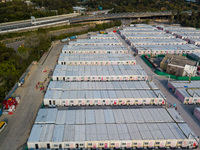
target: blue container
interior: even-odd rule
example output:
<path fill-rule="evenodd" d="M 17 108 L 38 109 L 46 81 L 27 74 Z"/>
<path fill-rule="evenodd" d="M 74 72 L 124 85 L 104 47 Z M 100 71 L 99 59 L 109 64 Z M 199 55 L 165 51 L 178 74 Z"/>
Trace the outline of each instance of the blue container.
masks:
<path fill-rule="evenodd" d="M 3 112 L 3 108 L 0 108 L 0 116 L 1 116 Z M 3 107 L 3 104 L 2 105 Z"/>
<path fill-rule="evenodd" d="M 71 36 L 70 39 L 76 39 L 76 36 Z"/>
<path fill-rule="evenodd" d="M 102 10 L 102 7 L 99 7 L 99 10 Z"/>

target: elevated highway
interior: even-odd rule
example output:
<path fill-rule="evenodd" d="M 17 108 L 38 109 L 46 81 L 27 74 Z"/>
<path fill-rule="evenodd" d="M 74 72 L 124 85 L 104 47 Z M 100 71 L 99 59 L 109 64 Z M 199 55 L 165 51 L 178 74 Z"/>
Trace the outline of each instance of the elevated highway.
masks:
<path fill-rule="evenodd" d="M 73 15 L 72 13 L 70 16 L 59 16 L 49 17 L 44 19 L 42 18 L 38 19 L 38 21 L 32 23 L 30 19 L 28 20 L 16 22 L 12 22 L 8 23 L 0 24 L 0 34 L 9 33 L 14 32 L 31 30 L 36 29 L 42 27 L 52 26 L 60 24 L 66 24 L 70 23 L 70 24 L 83 22 L 94 21 L 108 20 L 123 19 L 139 19 L 137 18 L 144 19 L 165 18 L 165 19 L 171 16 L 173 12 L 169 11 L 165 11 L 167 12 L 152 12 L 128 13 L 117 13 L 107 14 L 95 15 L 81 16 L 77 16 L 77 14 Z M 188 14 L 191 15 L 191 11 L 187 11 Z"/>

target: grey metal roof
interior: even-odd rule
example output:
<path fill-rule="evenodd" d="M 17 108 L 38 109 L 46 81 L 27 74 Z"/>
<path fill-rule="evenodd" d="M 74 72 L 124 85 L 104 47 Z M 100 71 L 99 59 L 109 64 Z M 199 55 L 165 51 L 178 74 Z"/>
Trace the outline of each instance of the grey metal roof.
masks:
<path fill-rule="evenodd" d="M 52 142 L 61 142 L 63 140 L 63 136 L 65 125 L 55 125 L 54 131 L 52 139 Z"/>
<path fill-rule="evenodd" d="M 112 140 L 116 141 L 133 140 L 160 140 L 164 139 L 169 140 L 182 139 L 186 139 L 190 132 L 195 135 L 185 122 L 177 120 L 177 122 L 180 128 L 174 122 L 169 115 L 165 109 L 161 108 L 152 108 L 150 109 L 97 109 L 75 110 L 62 110 L 54 111 L 57 109 L 43 109 L 38 112 L 38 118 L 41 118 L 41 114 L 48 115 L 50 111 L 54 112 L 57 117 L 55 123 L 46 122 L 46 121 L 35 124 L 32 129 L 28 142 L 65 142 L 75 141 L 79 142 L 83 141 L 103 141 Z M 168 110 L 172 112 L 170 108 Z M 183 130 L 181 132 L 180 127 Z M 65 117 L 61 116 L 64 115 Z"/>

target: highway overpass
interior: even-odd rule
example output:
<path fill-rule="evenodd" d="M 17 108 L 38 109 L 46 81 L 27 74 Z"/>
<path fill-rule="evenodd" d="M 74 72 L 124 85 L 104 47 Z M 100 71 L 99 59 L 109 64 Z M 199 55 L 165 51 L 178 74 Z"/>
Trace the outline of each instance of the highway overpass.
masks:
<path fill-rule="evenodd" d="M 167 18 L 172 15 L 172 12 L 171 11 L 168 11 L 164 12 L 147 12 L 133 13 L 120 13 L 104 14 L 98 15 L 82 16 L 72 15 L 69 17 L 63 17 L 58 16 L 53 18 L 42 19 L 42 18 L 36 23 L 31 23 L 31 21 L 30 20 L 22 22 L 22 21 L 14 23 L 13 22 L 5 24 L 0 24 L 0 34 L 9 33 L 14 32 L 31 30 L 42 27 L 52 26 L 60 24 L 66 24 L 70 23 L 70 24 L 83 22 L 94 21 L 106 20 L 123 19 L 139 19 L 137 18 L 143 19 L 152 18 L 150 19 L 157 18 Z M 186 12 L 189 14 L 191 14 L 190 10 Z"/>

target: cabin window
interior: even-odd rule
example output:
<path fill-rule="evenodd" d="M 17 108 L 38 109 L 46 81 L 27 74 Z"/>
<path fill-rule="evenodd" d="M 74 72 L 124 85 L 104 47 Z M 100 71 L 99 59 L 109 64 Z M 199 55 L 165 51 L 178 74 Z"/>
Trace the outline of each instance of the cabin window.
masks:
<path fill-rule="evenodd" d="M 189 144 L 193 144 L 193 141 L 189 141 Z"/>
<path fill-rule="evenodd" d="M 148 145 L 148 142 L 145 142 L 144 145 Z"/>
<path fill-rule="evenodd" d="M 133 143 L 133 145 L 137 145 L 137 143 Z"/>
<path fill-rule="evenodd" d="M 143 102 L 146 102 L 146 100 L 143 100 Z"/>
<path fill-rule="evenodd" d="M 138 100 L 135 100 L 135 102 L 138 102 Z"/>
<path fill-rule="evenodd" d="M 50 149 L 50 144 L 48 142 L 47 146 L 47 149 Z"/>
<path fill-rule="evenodd" d="M 65 101 L 62 101 L 62 103 L 65 103 Z"/>
<path fill-rule="evenodd" d="M 50 106 L 52 104 L 50 99 L 49 104 Z"/>
<path fill-rule="evenodd" d="M 88 143 L 88 146 L 92 146 L 92 143 Z"/>
<path fill-rule="evenodd" d="M 127 102 L 130 102 L 130 100 L 127 100 Z"/>
<path fill-rule="evenodd" d="M 172 143 L 171 142 L 167 142 L 168 145 Z"/>
<path fill-rule="evenodd" d="M 126 145 L 126 143 L 122 143 L 122 145 Z"/>
<path fill-rule="evenodd" d="M 57 82 L 59 80 L 58 76 L 57 78 Z"/>
<path fill-rule="evenodd" d="M 38 144 L 35 144 L 35 149 L 39 149 Z"/>
<path fill-rule="evenodd" d="M 105 100 L 102 101 L 105 102 Z"/>
<path fill-rule="evenodd" d="M 53 105 L 55 105 L 55 99 L 53 102 Z"/>
<path fill-rule="evenodd" d="M 122 100 L 119 100 L 119 102 L 122 102 Z"/>
<path fill-rule="evenodd" d="M 100 143 L 100 146 L 103 146 L 104 144 L 105 143 Z"/>
<path fill-rule="evenodd" d="M 66 144 L 67 148 L 69 145 L 70 144 Z"/>
<path fill-rule="evenodd" d="M 80 144 L 80 146 L 84 146 L 84 144 Z"/>
<path fill-rule="evenodd" d="M 79 100 L 79 103 L 81 103 L 81 100 Z"/>
<path fill-rule="evenodd" d="M 157 145 L 161 143 L 159 142 L 154 143 L 157 144 Z"/>
<path fill-rule="evenodd" d="M 58 147 L 58 144 L 54 144 L 54 147 Z"/>
<path fill-rule="evenodd" d="M 112 146 L 116 145 L 114 144 L 116 143 L 111 143 Z"/>
<path fill-rule="evenodd" d="M 189 99 L 186 99 L 186 101 L 189 101 Z"/>
<path fill-rule="evenodd" d="M 178 144 L 182 144 L 182 141 L 179 141 Z"/>

